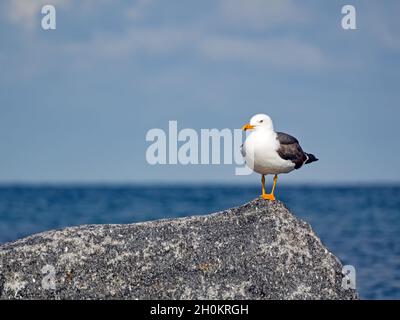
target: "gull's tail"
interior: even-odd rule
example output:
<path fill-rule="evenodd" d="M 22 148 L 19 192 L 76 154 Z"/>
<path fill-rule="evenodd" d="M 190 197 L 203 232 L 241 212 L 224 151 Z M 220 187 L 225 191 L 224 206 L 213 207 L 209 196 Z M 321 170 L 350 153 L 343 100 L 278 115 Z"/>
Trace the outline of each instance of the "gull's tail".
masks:
<path fill-rule="evenodd" d="M 306 164 L 307 164 L 320 160 L 313 155 L 314 154 L 307 153 L 306 152 L 307 158 L 307 159 L 305 163 Z"/>

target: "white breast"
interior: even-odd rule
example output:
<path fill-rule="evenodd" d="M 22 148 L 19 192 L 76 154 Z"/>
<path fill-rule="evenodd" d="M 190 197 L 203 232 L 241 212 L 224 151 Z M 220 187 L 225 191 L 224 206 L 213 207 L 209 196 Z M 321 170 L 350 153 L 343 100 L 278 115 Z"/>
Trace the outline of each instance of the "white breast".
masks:
<path fill-rule="evenodd" d="M 282 159 L 277 152 L 279 146 L 279 142 L 277 139 L 277 135 L 274 131 L 256 130 L 248 136 L 243 146 L 243 155 L 247 165 L 256 172 L 262 174 L 273 174 L 288 173 L 294 169 L 295 164 L 289 160 Z"/>

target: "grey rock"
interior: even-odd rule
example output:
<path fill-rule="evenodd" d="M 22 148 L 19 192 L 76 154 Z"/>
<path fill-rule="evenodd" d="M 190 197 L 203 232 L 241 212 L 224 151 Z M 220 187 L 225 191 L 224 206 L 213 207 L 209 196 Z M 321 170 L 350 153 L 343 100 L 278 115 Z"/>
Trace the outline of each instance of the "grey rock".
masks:
<path fill-rule="evenodd" d="M 88 225 L 41 233 L 0 246 L 0 298 L 5 299 L 200 299 L 357 299 L 355 290 L 342 288 L 342 264 L 324 246 L 308 224 L 297 218 L 279 201 L 271 202 L 257 199 L 247 204 L 214 214 L 123 225 Z"/>

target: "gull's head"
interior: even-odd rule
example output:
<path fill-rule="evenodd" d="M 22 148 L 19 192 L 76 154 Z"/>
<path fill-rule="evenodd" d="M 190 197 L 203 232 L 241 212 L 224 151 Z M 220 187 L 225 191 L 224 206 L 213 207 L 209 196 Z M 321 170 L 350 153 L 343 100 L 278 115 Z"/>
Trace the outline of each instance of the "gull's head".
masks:
<path fill-rule="evenodd" d="M 271 119 L 268 115 L 264 114 L 256 114 L 251 118 L 250 122 L 242 127 L 242 131 L 243 129 L 244 131 L 253 129 L 256 130 L 273 130 L 273 124 Z"/>

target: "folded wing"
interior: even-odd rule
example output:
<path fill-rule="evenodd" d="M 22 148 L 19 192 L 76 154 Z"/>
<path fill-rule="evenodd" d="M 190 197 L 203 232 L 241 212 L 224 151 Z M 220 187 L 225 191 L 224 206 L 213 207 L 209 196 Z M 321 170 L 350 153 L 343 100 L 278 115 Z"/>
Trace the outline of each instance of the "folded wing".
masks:
<path fill-rule="evenodd" d="M 303 151 L 297 139 L 294 137 L 288 134 L 280 132 L 277 132 L 277 138 L 280 145 L 277 151 L 280 157 L 283 159 L 292 161 L 295 165 L 295 169 L 299 169 L 306 162 L 308 158 L 307 154 Z"/>

